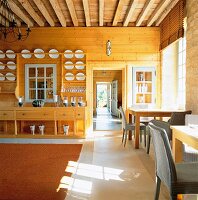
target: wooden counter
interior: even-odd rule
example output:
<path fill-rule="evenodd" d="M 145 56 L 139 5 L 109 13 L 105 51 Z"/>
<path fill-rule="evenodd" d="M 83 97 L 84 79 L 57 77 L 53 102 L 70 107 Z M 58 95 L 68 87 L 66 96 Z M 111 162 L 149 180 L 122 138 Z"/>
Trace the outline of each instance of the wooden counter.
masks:
<path fill-rule="evenodd" d="M 7 108 L 1 107 L 0 110 L 0 118 L 1 128 L 0 137 L 10 137 L 14 136 L 23 137 L 50 137 L 54 136 L 55 137 L 59 137 L 64 136 L 62 137 L 79 138 L 85 138 L 85 133 L 86 111 L 86 107 L 11 107 Z M 70 126 L 68 135 L 64 135 L 63 130 L 63 124 L 66 124 Z M 42 136 L 39 132 L 38 126 L 42 124 L 46 125 L 45 126 L 45 132 Z M 36 129 L 35 135 L 31 135 L 29 126 L 35 123 Z"/>

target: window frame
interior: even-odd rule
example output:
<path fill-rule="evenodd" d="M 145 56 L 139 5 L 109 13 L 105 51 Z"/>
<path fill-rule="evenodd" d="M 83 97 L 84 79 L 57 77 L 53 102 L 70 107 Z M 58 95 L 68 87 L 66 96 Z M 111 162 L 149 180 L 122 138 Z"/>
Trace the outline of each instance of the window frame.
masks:
<path fill-rule="evenodd" d="M 53 102 L 53 97 L 51 98 L 47 98 L 46 95 L 47 90 L 52 90 L 52 94 L 56 94 L 56 64 L 25 64 L 25 101 L 27 102 L 31 102 L 34 100 L 40 100 L 40 99 L 45 101 L 46 102 Z M 53 85 L 53 86 L 48 89 L 46 83 L 47 79 L 52 79 Z M 35 93 L 36 97 L 35 99 L 31 99 L 30 96 L 30 90 L 34 90 L 35 88 L 36 95 Z M 52 68 L 52 76 L 46 76 L 46 69 L 48 68 Z M 41 68 L 39 69 L 43 68 L 44 70 L 44 76 L 39 77 L 38 74 L 38 69 Z M 35 87 L 30 88 L 29 80 L 31 79 L 35 79 Z M 38 90 L 44 91 L 44 98 L 38 98 Z M 38 85 L 38 80 L 43 78 L 44 86 L 39 88 Z M 29 72 L 31 68 L 35 68 L 35 76 L 29 76 Z"/>

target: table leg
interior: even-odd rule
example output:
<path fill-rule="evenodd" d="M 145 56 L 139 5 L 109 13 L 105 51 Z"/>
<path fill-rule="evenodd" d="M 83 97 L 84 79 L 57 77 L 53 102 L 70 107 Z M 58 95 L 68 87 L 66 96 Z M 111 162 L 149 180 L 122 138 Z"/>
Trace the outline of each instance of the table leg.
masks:
<path fill-rule="evenodd" d="M 135 123 L 135 148 L 138 149 L 139 147 L 139 142 L 140 128 L 140 116 L 138 115 L 134 116 L 136 117 L 135 120 L 136 118 Z"/>
<path fill-rule="evenodd" d="M 183 143 L 179 140 L 173 136 L 173 143 L 172 145 L 173 157 L 176 163 L 181 162 L 182 162 L 183 158 Z"/>

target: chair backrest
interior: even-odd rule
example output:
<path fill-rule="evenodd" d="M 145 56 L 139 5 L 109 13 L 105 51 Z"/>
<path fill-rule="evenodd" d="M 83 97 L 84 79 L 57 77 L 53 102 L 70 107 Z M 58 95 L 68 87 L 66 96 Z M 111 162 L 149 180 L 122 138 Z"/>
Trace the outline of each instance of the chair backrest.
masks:
<path fill-rule="evenodd" d="M 185 125 L 193 124 L 198 125 L 198 115 L 191 114 L 193 115 L 187 114 L 185 117 Z"/>
<path fill-rule="evenodd" d="M 153 141 L 155 156 L 156 170 L 156 174 L 161 180 L 168 188 L 171 192 L 172 184 L 177 181 L 177 176 L 175 166 L 172 155 L 171 150 L 170 144 L 165 130 L 156 126 L 151 122 L 150 121 L 149 126 Z"/>
<path fill-rule="evenodd" d="M 168 121 L 170 125 L 185 125 L 185 118 L 186 114 L 190 114 L 193 112 L 189 110 L 190 111 L 180 112 L 173 112 L 171 115 L 171 117 Z"/>
<path fill-rule="evenodd" d="M 156 119 L 149 121 L 156 126 L 165 130 L 168 137 L 169 141 L 172 140 L 172 131 L 170 127 L 170 124 L 167 122 L 160 120 L 154 120 Z"/>
<path fill-rule="evenodd" d="M 119 110 L 120 111 L 122 118 L 122 126 L 125 130 L 127 124 L 127 120 L 123 109 L 120 105 Z"/>

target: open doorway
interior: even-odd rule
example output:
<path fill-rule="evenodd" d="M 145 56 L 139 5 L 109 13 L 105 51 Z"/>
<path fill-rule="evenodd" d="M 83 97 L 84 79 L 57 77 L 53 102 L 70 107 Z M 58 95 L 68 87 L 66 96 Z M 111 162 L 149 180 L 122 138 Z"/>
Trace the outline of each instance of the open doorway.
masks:
<path fill-rule="evenodd" d="M 94 89 L 94 97 L 93 95 L 94 103 L 93 108 L 94 112 L 93 115 L 93 126 L 94 130 L 120 130 L 121 128 L 121 120 L 119 117 L 118 111 L 118 107 L 122 102 L 122 71 L 120 70 L 111 71 L 105 70 L 107 71 L 101 70 L 96 70 L 98 71 L 94 71 L 94 80 L 93 78 L 94 84 L 93 83 Z M 120 101 L 118 106 L 118 104 L 118 93 L 120 97 Z M 120 84 L 120 88 L 116 87 Z M 115 84 L 116 82 L 116 86 L 115 88 Z"/>

